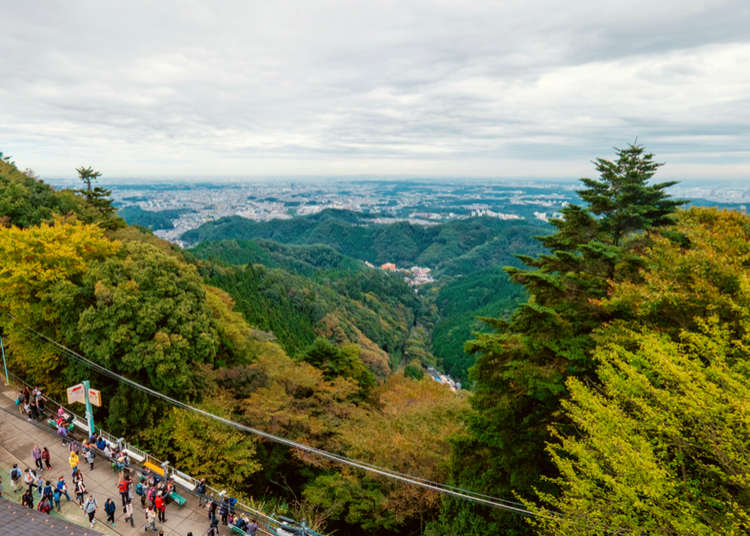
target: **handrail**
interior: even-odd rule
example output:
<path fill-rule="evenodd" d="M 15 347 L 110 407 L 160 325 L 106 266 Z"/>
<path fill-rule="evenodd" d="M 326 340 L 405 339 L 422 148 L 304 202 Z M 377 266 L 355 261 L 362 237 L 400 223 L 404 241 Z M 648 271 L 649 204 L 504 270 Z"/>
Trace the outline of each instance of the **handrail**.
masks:
<path fill-rule="evenodd" d="M 275 529 L 281 528 L 281 523 L 275 517 L 237 501 L 233 507 L 234 511 L 239 510 L 243 513 L 258 520 L 258 528 L 259 532 L 272 536 L 278 535 Z M 135 452 L 145 460 L 137 465 L 143 466 L 147 461 L 162 467 L 164 462 L 145 451 L 136 447 L 122 438 L 117 438 L 99 426 L 99 434 L 112 446 L 121 444 L 122 448 L 130 452 Z M 199 495 L 195 490 L 200 480 L 193 477 L 167 464 L 167 472 L 164 478 L 168 478 L 175 474 L 181 478 L 193 484 L 193 490 L 188 490 L 189 493 L 195 496 Z M 47 401 L 57 408 L 61 408 L 76 419 L 86 422 L 86 417 L 82 417 L 53 399 L 43 395 L 45 401 L 44 410 L 48 414 L 56 415 L 56 411 L 49 411 Z M 203 494 L 206 498 L 219 503 L 226 494 L 212 487 L 207 486 L 207 492 Z M 33 387 L 15 374 L 10 373 L 10 377 L 16 382 L 27 387 Z M 261 518 L 265 520 L 265 527 L 261 525 Z M 270 527 L 271 523 L 278 526 Z M 319 536 L 324 536 L 317 533 L 313 533 Z M 313 532 L 310 528 L 306 530 Z"/>

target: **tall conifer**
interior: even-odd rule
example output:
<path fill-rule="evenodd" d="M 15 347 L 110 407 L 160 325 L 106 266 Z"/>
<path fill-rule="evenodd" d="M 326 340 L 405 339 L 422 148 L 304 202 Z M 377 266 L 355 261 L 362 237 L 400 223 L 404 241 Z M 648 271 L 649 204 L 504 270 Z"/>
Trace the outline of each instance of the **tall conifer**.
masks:
<path fill-rule="evenodd" d="M 480 354 L 471 374 L 475 387 L 472 403 L 475 412 L 471 421 L 469 436 L 458 440 L 454 453 L 455 477 L 462 485 L 509 498 L 515 493 L 529 497 L 532 486 L 545 486 L 539 476 L 555 472 L 544 450 L 549 437 L 548 426 L 560 420 L 560 401 L 567 396 L 564 380 L 572 376 L 592 380 L 595 375 L 591 332 L 610 318 L 598 303 L 607 293 L 610 281 L 634 276 L 639 259 L 637 252 L 645 232 L 671 223 L 670 214 L 683 202 L 671 199 L 665 190 L 675 182 L 650 185 L 649 181 L 661 165 L 640 144 L 617 150 L 617 160 L 596 159 L 595 164 L 599 179 L 581 178 L 585 187 L 578 192 L 587 206 L 570 205 L 562 210 L 562 217 L 551 221 L 556 230 L 554 234 L 538 238 L 549 251 L 535 258 L 521 257 L 529 269 L 506 268 L 512 279 L 525 287 L 529 295 L 528 302 L 519 307 L 509 322 L 489 319 L 495 333 L 480 334 L 466 345 L 468 350 Z M 519 519 L 499 513 L 486 523 L 477 523 L 477 518 L 486 518 L 488 513 L 475 507 L 449 503 L 446 512 L 458 533 L 473 534 L 502 531 L 506 534 L 525 534 L 529 528 Z"/>

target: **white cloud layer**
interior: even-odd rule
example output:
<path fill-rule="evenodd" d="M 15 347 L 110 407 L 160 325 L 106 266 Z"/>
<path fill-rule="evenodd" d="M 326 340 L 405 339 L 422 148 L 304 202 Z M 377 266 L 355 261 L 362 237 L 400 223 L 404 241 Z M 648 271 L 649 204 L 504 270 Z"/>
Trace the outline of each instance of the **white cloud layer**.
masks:
<path fill-rule="evenodd" d="M 591 158 L 612 155 L 611 147 L 638 139 L 667 163 L 663 176 L 694 178 L 750 178 L 750 3 L 745 0 L 678 0 L 614 2 L 589 1 L 407 2 L 168 2 L 0 2 L 4 22 L 0 34 L 0 150 L 48 177 L 70 176 L 77 165 L 92 164 L 110 176 L 140 177 L 387 174 L 444 176 L 569 177 L 591 174 Z"/>

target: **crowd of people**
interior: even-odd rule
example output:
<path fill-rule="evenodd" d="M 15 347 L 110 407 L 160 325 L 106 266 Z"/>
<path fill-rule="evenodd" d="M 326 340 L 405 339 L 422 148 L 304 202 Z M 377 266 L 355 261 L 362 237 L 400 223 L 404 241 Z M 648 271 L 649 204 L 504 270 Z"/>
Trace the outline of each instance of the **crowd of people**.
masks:
<path fill-rule="evenodd" d="M 32 391 L 27 385 L 23 390 L 19 392 L 16 401 L 16 406 L 18 407 L 21 414 L 26 416 L 28 421 L 37 420 L 44 416 L 44 403 L 46 399 L 42 394 L 40 389 L 38 387 L 34 387 Z"/>
<path fill-rule="evenodd" d="M 175 481 L 145 469 L 141 472 L 134 471 L 127 451 L 119 444 L 113 445 L 100 435 L 93 435 L 79 442 L 71 435 L 73 418 L 61 406 L 57 412 L 55 422 L 62 444 L 68 447 L 68 464 L 71 470 L 70 488 L 64 476 L 60 475 L 55 479 L 46 478 L 43 474 L 53 470 L 49 449 L 35 444 L 30 452 L 35 468 L 26 467 L 23 471 L 15 463 L 10 471 L 11 487 L 15 493 L 21 493 L 21 504 L 33 510 L 37 493 L 36 510 L 48 514 L 54 509 L 60 513 L 62 497 L 69 503 L 73 492 L 77 504 L 87 518 L 90 526 L 94 526 L 99 503 L 87 489 L 81 465 L 93 472 L 98 452 L 112 464 L 112 469 L 119 474 L 117 486 L 122 510 L 122 520 L 135 528 L 134 498 L 138 497 L 145 522 L 143 530 L 163 533 L 156 524 L 167 522 L 166 507 L 172 500 L 171 496 L 175 489 Z M 235 499 L 222 496 L 218 500 L 208 497 L 206 481 L 202 479 L 197 485 L 195 490 L 199 499 L 199 507 L 207 507 L 209 527 L 207 535 L 218 536 L 219 523 L 229 528 L 236 527 L 249 536 L 256 536 L 258 529 L 257 521 L 237 512 Z M 29 421 L 42 419 L 46 399 L 38 388 L 31 389 L 27 387 L 18 393 L 16 404 Z M 106 524 L 115 527 L 118 504 L 108 496 L 103 505 Z M 0 477 L 0 496 L 2 493 L 2 481 Z"/>

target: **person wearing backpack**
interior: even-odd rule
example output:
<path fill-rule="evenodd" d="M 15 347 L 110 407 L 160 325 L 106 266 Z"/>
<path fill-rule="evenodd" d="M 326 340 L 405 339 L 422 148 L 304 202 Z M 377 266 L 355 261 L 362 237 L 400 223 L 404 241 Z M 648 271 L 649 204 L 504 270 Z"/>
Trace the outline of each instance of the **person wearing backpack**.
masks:
<path fill-rule="evenodd" d="M 91 529 L 95 525 L 95 515 L 97 508 L 97 503 L 93 496 L 90 495 L 84 507 L 84 512 L 88 516 L 89 521 Z"/>
<path fill-rule="evenodd" d="M 129 499 L 129 487 L 131 480 L 124 478 L 119 481 L 118 487 L 121 497 L 123 507 L 126 505 Z"/>
<path fill-rule="evenodd" d="M 144 508 L 145 510 L 146 498 L 144 486 L 142 482 L 138 482 L 135 488 L 135 493 L 140 497 L 140 501 L 143 509 Z"/>
<path fill-rule="evenodd" d="M 60 490 L 61 489 L 55 489 L 53 493 L 53 499 L 55 508 L 57 512 L 61 512 L 61 500 L 62 494 Z"/>
<path fill-rule="evenodd" d="M 86 487 L 84 483 L 82 478 L 76 481 L 76 494 L 77 500 L 82 509 L 84 506 L 84 497 L 87 492 Z"/>
<path fill-rule="evenodd" d="M 53 495 L 53 489 L 49 480 L 46 480 L 45 485 L 42 492 L 42 497 L 46 498 L 51 501 L 52 501 Z"/>
<path fill-rule="evenodd" d="M 10 471 L 9 475 L 11 480 L 11 485 L 14 491 L 18 492 L 20 491 L 18 485 L 20 481 L 22 474 L 20 470 L 17 465 L 18 464 L 14 464 Z"/>
<path fill-rule="evenodd" d="M 205 478 L 202 478 L 197 485 L 195 490 L 198 495 L 199 499 L 199 507 L 202 507 L 204 502 L 207 502 L 207 499 L 205 495 L 207 488 L 206 481 L 205 483 Z"/>
<path fill-rule="evenodd" d="M 107 516 L 106 522 L 111 523 L 111 527 L 115 527 L 115 518 L 116 506 L 114 502 L 111 498 L 107 498 L 104 507 L 105 512 Z"/>
<path fill-rule="evenodd" d="M 51 508 L 50 499 L 43 497 L 40 501 L 37 507 L 37 510 L 48 515 L 50 514 Z"/>

